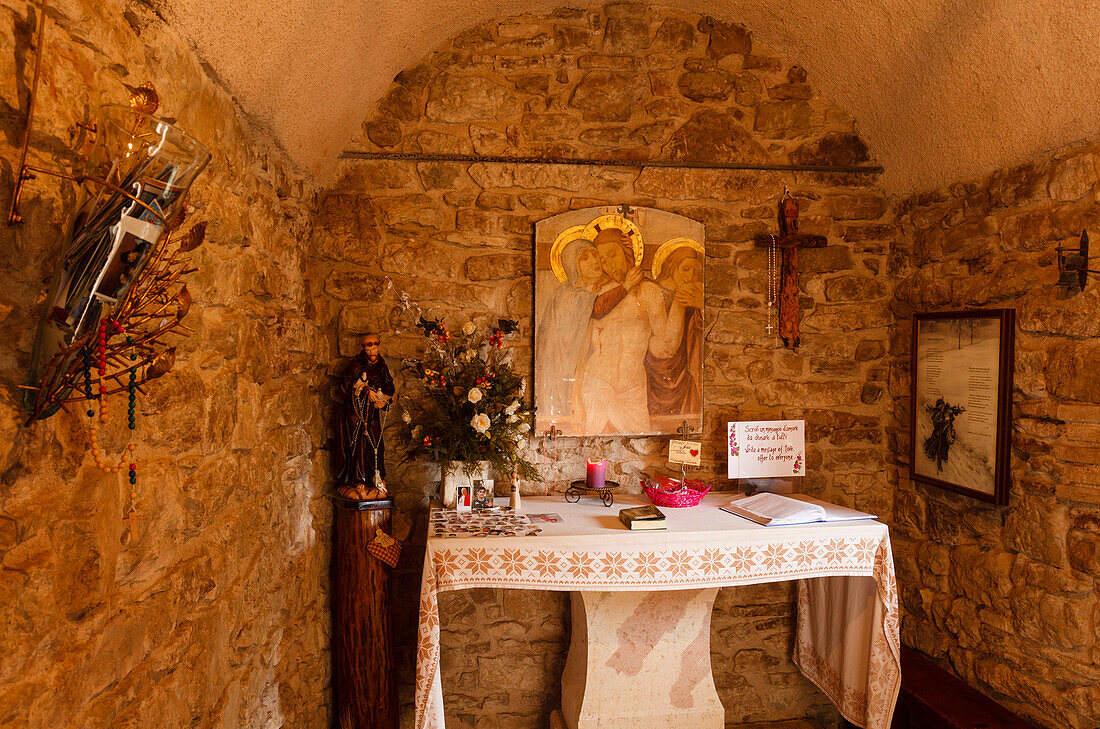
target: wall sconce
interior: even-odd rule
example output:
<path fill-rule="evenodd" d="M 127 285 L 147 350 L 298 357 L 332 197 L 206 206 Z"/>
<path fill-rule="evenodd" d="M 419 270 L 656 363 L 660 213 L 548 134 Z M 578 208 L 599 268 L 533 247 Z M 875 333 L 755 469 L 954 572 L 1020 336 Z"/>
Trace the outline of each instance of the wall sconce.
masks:
<path fill-rule="evenodd" d="M 1089 274 L 1100 275 L 1100 271 L 1088 269 L 1089 257 L 1089 242 L 1087 230 L 1082 230 L 1079 248 L 1057 247 L 1060 276 L 1058 284 L 1066 289 L 1070 295 L 1078 293 L 1085 288 Z"/>

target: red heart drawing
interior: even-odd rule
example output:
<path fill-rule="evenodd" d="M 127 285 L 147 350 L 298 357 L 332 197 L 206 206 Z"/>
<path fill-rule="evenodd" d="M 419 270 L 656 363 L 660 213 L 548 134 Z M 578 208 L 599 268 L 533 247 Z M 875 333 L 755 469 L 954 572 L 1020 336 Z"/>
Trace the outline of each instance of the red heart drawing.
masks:
<path fill-rule="evenodd" d="M 698 455 L 699 452 L 698 449 L 693 449 L 689 451 L 691 452 L 690 453 L 693 457 Z"/>

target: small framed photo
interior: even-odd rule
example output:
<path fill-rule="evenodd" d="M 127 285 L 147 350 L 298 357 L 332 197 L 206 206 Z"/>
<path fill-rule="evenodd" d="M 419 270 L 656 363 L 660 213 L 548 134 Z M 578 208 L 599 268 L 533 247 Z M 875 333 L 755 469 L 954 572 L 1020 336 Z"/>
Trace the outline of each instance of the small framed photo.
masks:
<path fill-rule="evenodd" d="M 911 363 L 910 477 L 914 480 L 1000 505 L 1008 503 L 1014 352 L 1015 309 L 998 309 L 916 314 L 913 321 Z"/>
<path fill-rule="evenodd" d="M 472 507 L 479 510 L 490 509 L 494 507 L 493 486 L 493 482 L 479 479 L 473 480 L 473 496 Z"/>
<path fill-rule="evenodd" d="M 456 489 L 456 510 L 459 512 L 468 512 L 472 510 L 472 487 L 468 485 L 458 485 Z"/>

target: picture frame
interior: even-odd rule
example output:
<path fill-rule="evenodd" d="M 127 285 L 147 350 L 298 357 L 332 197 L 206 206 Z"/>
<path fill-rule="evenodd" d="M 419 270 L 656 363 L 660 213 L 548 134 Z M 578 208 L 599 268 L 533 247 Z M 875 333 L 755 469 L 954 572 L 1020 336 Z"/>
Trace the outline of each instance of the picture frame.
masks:
<path fill-rule="evenodd" d="M 910 383 L 910 450 L 909 477 L 916 481 L 999 505 L 1007 504 L 1009 490 L 1015 322 L 1015 309 L 985 309 L 914 314 L 912 325 Z"/>
<path fill-rule="evenodd" d="M 494 484 L 492 480 L 487 480 L 477 479 L 473 481 L 473 495 L 472 508 L 475 510 L 484 510 L 494 508 Z"/>
<path fill-rule="evenodd" d="M 456 487 L 456 510 L 459 512 L 467 512 L 472 511 L 472 486 L 463 484 Z"/>

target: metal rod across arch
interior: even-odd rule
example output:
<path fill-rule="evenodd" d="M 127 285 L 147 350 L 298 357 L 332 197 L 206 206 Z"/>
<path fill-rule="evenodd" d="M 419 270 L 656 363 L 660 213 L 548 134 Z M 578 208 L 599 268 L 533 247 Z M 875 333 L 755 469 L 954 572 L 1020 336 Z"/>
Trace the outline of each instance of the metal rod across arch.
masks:
<path fill-rule="evenodd" d="M 650 167 L 681 169 L 704 169 L 719 170 L 801 172 L 867 174 L 882 174 L 884 167 L 876 165 L 840 165 L 836 166 L 758 163 L 672 161 L 668 160 L 617 160 L 570 158 L 514 157 L 483 155 L 346 151 L 340 154 L 340 159 L 375 161 L 442 162 L 537 165 L 643 168 Z"/>

